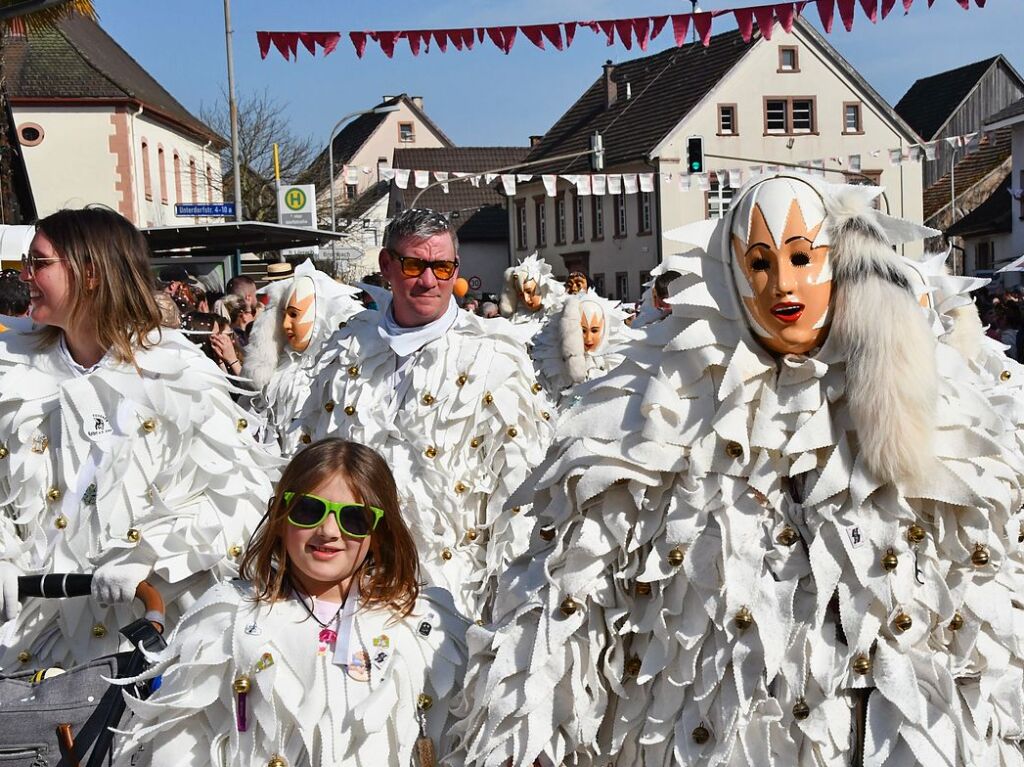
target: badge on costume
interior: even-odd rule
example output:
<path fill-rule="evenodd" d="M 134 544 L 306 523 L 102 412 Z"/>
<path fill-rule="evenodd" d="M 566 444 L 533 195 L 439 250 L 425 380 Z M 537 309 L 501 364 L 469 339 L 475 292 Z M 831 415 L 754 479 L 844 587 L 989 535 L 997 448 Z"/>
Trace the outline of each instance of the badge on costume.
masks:
<path fill-rule="evenodd" d="M 392 654 L 391 643 L 388 635 L 383 634 L 372 639 L 373 649 L 371 655 L 372 666 L 379 672 L 383 672 L 386 668 L 390 660 Z"/>
<path fill-rule="evenodd" d="M 87 417 L 85 431 L 86 436 L 95 441 L 98 437 L 109 435 L 112 431 L 111 424 L 104 414 L 98 413 L 94 413 Z"/>
<path fill-rule="evenodd" d="M 848 527 L 846 531 L 854 548 L 858 548 L 865 544 L 865 538 L 859 526 Z"/>
<path fill-rule="evenodd" d="M 353 653 L 347 667 L 347 673 L 349 677 L 355 681 L 366 682 L 370 681 L 370 668 L 371 662 L 369 654 L 364 651 L 358 651 Z"/>

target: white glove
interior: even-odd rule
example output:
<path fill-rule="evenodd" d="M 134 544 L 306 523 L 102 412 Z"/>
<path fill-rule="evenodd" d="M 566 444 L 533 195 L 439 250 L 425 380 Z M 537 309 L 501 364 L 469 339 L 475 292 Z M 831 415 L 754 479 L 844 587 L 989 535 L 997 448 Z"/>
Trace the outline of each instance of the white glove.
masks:
<path fill-rule="evenodd" d="M 147 578 L 152 572 L 150 565 L 139 562 L 119 562 L 102 565 L 94 571 L 91 587 L 92 597 L 102 606 L 133 601 L 139 583 Z"/>
<path fill-rule="evenodd" d="M 0 616 L 3 620 L 8 621 L 15 619 L 21 611 L 21 604 L 18 598 L 18 577 L 24 575 L 21 570 L 9 562 L 0 562 Z"/>

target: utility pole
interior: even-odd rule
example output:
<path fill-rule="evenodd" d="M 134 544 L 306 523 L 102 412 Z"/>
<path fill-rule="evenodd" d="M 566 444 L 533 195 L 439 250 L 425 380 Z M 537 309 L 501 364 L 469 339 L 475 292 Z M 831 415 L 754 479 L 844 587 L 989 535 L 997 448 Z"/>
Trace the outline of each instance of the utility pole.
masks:
<path fill-rule="evenodd" d="M 224 11 L 227 65 L 229 105 L 231 132 L 232 169 L 235 203 L 235 221 L 242 221 L 244 216 L 241 191 L 237 104 L 234 77 L 234 68 L 232 42 L 233 31 L 231 27 L 230 0 L 224 0 Z"/>

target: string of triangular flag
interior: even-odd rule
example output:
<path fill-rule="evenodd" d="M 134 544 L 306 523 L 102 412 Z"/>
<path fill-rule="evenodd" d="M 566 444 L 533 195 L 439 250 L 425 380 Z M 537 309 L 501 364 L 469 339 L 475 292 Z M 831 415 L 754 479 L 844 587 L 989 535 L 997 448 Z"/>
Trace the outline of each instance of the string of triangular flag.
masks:
<path fill-rule="evenodd" d="M 429 53 L 433 44 L 439 52 L 471 50 L 478 44 L 490 42 L 508 55 L 519 34 L 539 49 L 549 46 L 561 52 L 571 46 L 577 31 L 587 29 L 605 38 L 609 47 L 619 42 L 629 51 L 635 45 L 642 51 L 670 25 L 676 46 L 683 46 L 691 26 L 705 47 L 709 44 L 714 19 L 732 15 L 746 43 L 752 38 L 755 25 L 765 39 L 769 41 L 776 23 L 787 33 L 791 32 L 795 20 L 809 4 L 815 7 L 826 33 L 831 33 L 836 13 L 847 31 L 852 31 L 858 3 L 866 18 L 873 23 L 886 18 L 899 2 L 906 15 L 915 0 L 791 0 L 730 9 L 614 19 L 565 21 L 541 24 L 402 30 L 351 31 L 346 33 L 358 57 L 362 59 L 369 41 L 376 43 L 388 58 L 393 57 L 398 42 L 406 41 L 413 56 Z M 271 49 L 275 49 L 287 60 L 297 58 L 300 43 L 313 57 L 319 51 L 325 56 L 333 52 L 340 43 L 343 32 L 285 31 L 258 31 L 256 35 L 261 58 L 266 59 Z M 953 0 L 967 11 L 971 6 L 971 0 Z M 976 6 L 983 9 L 987 0 L 974 0 Z M 929 9 L 936 0 L 926 0 Z"/>

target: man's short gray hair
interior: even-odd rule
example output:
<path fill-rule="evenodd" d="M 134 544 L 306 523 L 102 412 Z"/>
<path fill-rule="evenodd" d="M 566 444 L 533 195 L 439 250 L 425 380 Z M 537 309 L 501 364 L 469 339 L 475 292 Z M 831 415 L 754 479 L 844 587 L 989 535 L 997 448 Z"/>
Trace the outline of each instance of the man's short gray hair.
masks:
<path fill-rule="evenodd" d="M 455 254 L 458 254 L 458 238 L 456 232 L 444 215 L 428 209 L 418 209 L 414 208 L 403 211 L 395 216 L 385 229 L 383 240 L 383 247 L 387 249 L 394 249 L 403 241 L 407 239 L 427 239 L 438 234 L 446 233 L 451 236 Z"/>

